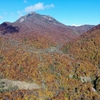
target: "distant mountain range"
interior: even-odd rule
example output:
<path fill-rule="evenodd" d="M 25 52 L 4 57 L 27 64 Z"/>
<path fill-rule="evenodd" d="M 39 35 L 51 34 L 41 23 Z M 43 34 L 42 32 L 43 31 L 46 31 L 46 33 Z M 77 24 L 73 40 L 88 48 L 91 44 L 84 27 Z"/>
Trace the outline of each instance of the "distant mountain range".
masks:
<path fill-rule="evenodd" d="M 94 25 L 83 25 L 79 26 L 67 26 L 72 29 L 73 29 L 76 34 L 80 35 L 88 31 L 94 27 L 96 26 Z"/>

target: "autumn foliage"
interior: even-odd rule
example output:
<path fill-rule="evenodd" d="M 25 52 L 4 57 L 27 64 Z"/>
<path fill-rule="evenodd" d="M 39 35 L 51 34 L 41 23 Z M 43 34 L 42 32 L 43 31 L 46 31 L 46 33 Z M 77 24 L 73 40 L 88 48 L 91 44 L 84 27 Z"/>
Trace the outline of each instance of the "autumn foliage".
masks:
<path fill-rule="evenodd" d="M 21 38 L 15 37 L 15 35 L 11 36 L 9 35 L 5 37 L 6 36 L 0 36 L 0 78 L 6 78 L 11 80 L 15 80 L 24 81 L 32 83 L 36 83 L 42 88 L 35 90 L 21 90 L 21 89 L 2 91 L 0 93 L 0 100 L 52 100 L 100 100 L 100 92 L 97 88 L 99 87 L 100 81 L 99 83 L 100 75 L 99 71 L 100 63 L 100 38 L 99 34 L 100 30 L 98 29 L 93 31 L 87 36 L 87 35 L 81 37 L 74 42 L 67 44 L 63 45 L 62 49 L 57 48 L 57 44 L 53 42 L 55 41 L 50 41 L 50 38 L 46 39 L 46 37 L 41 37 L 39 36 L 35 38 L 30 37 L 26 38 L 25 37 Z M 50 47 L 54 47 L 58 49 L 56 51 L 54 50 L 50 51 Z"/>

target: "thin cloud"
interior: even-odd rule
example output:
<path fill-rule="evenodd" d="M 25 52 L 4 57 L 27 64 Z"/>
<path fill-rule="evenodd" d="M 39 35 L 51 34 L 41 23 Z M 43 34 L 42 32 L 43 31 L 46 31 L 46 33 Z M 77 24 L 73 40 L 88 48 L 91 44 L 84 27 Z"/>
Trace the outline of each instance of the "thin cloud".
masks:
<path fill-rule="evenodd" d="M 23 16 L 22 12 L 21 11 L 17 11 L 17 12 L 19 16 L 19 17 Z"/>
<path fill-rule="evenodd" d="M 4 18 L 2 17 L 4 16 L 0 16 L 0 19 Z"/>
<path fill-rule="evenodd" d="M 52 5 L 45 5 L 44 8 L 46 8 L 46 9 L 55 7 L 54 4 L 50 4 Z"/>
<path fill-rule="evenodd" d="M 7 12 L 4 12 L 4 15 L 7 15 Z"/>
<path fill-rule="evenodd" d="M 76 24 L 72 24 L 72 26 L 77 26 L 75 27 L 82 26 L 77 24 Z"/>
<path fill-rule="evenodd" d="M 40 2 L 31 6 L 26 7 L 24 11 L 29 13 L 30 12 L 34 11 L 47 9 L 55 7 L 54 4 L 48 5 L 43 5 L 45 4 Z"/>
<path fill-rule="evenodd" d="M 25 3 L 27 3 L 27 0 L 22 1 Z"/>
<path fill-rule="evenodd" d="M 14 15 L 14 13 L 10 13 L 10 16 L 13 17 Z"/>
<path fill-rule="evenodd" d="M 62 21 L 66 26 L 68 21 L 66 20 L 65 20 Z"/>

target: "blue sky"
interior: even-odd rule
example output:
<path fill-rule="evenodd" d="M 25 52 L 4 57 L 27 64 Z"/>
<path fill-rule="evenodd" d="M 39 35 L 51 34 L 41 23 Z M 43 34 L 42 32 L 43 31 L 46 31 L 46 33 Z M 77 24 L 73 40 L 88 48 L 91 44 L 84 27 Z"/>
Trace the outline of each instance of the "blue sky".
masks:
<path fill-rule="evenodd" d="M 20 17 L 30 12 L 34 11 L 40 14 L 47 15 L 49 15 L 53 17 L 62 23 L 66 24 L 67 25 L 78 25 L 89 24 L 96 25 L 100 23 L 100 0 L 1 0 L 0 3 L 0 23 L 7 21 L 13 22 L 17 20 Z"/>

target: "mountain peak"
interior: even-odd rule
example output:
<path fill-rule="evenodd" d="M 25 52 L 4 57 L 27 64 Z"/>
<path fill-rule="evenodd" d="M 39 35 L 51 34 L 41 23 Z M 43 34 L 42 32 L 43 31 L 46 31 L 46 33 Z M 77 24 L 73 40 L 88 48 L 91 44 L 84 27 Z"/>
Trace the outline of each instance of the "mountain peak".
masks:
<path fill-rule="evenodd" d="M 28 18 L 28 17 L 38 14 L 35 12 L 31 12 L 29 13 L 24 17 Z"/>
<path fill-rule="evenodd" d="M 45 23 L 45 24 L 49 24 L 60 25 L 60 26 L 64 24 L 62 24 L 52 17 L 48 15 L 42 15 L 35 12 L 31 12 L 31 13 L 26 14 L 28 15 L 23 16 L 16 21 L 18 23 L 24 23 L 22 22 L 27 23 L 28 22 L 29 23 L 43 24 L 42 25 Z"/>
<path fill-rule="evenodd" d="M 33 17 L 38 13 L 34 12 L 31 12 L 27 14 L 28 15 L 23 16 L 17 20 L 17 22 L 21 22 L 20 23 L 31 17 Z"/>

